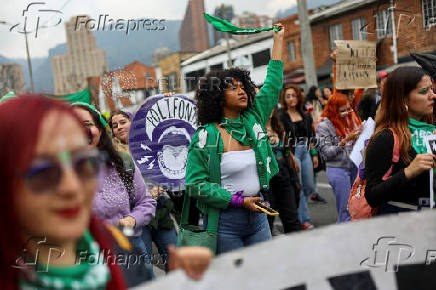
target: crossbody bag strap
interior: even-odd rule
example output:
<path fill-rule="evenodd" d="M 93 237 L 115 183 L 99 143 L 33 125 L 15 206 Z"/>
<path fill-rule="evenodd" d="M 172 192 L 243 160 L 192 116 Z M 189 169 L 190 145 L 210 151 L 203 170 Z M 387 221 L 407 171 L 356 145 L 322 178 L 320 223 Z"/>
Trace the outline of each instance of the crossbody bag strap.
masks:
<path fill-rule="evenodd" d="M 399 142 L 398 137 L 395 132 L 392 128 L 389 128 L 391 131 L 393 135 L 394 140 L 394 144 L 393 148 L 391 165 L 387 172 L 383 175 L 382 180 L 385 181 L 391 177 L 392 172 L 394 164 L 398 162 L 399 160 Z"/>
<path fill-rule="evenodd" d="M 216 184 L 220 185 L 221 183 L 220 164 L 218 156 L 218 147 L 220 146 L 218 128 L 215 127 L 208 130 L 208 142 L 209 160 L 209 181 Z M 208 212 L 207 231 L 211 233 L 217 233 L 218 229 L 219 217 L 220 210 L 216 208 L 212 207 L 208 207 Z"/>

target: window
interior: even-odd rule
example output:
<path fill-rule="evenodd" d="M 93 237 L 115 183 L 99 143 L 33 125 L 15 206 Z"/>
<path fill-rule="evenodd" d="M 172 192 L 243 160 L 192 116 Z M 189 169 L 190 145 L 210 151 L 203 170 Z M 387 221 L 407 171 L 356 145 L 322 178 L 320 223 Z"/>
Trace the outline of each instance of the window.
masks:
<path fill-rule="evenodd" d="M 264 65 L 268 65 L 268 63 L 270 59 L 270 51 L 271 50 L 268 49 L 252 54 L 253 66 L 254 68 L 260 66 Z"/>
<path fill-rule="evenodd" d="M 387 10 L 380 11 L 377 13 L 376 18 L 376 24 L 377 38 L 385 38 L 391 35 L 393 35 L 392 34 L 391 11 Z"/>
<path fill-rule="evenodd" d="M 330 46 L 332 49 L 336 48 L 336 46 L 334 42 L 336 40 L 343 40 L 342 27 L 342 25 L 341 24 L 337 24 L 329 27 L 330 42 Z"/>
<path fill-rule="evenodd" d="M 210 66 L 210 71 L 215 71 L 224 69 L 223 68 L 223 64 L 221 63 L 213 65 Z"/>
<path fill-rule="evenodd" d="M 288 60 L 291 62 L 296 60 L 295 45 L 295 41 L 291 41 L 289 42 L 288 43 Z"/>
<path fill-rule="evenodd" d="M 436 1 L 434 0 L 422 0 L 423 19 L 424 23 L 424 28 L 429 28 L 436 25 Z"/>
<path fill-rule="evenodd" d="M 360 17 L 360 18 L 353 19 L 351 23 L 352 25 L 353 40 L 367 40 L 367 36 L 365 26 L 365 19 L 364 17 Z"/>
<path fill-rule="evenodd" d="M 177 73 L 175 72 L 168 75 L 168 91 L 178 91 L 178 82 Z"/>
<path fill-rule="evenodd" d="M 204 69 L 200 69 L 200 70 L 190 72 L 185 75 L 186 90 L 187 92 L 194 91 L 197 87 L 199 82 L 199 78 L 204 76 L 205 75 L 205 71 Z"/>

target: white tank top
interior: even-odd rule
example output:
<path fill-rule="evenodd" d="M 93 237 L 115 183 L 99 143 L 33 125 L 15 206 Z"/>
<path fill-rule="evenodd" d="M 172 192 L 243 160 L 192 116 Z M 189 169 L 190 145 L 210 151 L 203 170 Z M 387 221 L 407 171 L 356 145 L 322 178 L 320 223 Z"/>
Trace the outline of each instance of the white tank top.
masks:
<path fill-rule="evenodd" d="M 233 194 L 242 190 L 244 191 L 243 196 L 254 196 L 258 195 L 260 188 L 259 178 L 256 164 L 255 153 L 253 149 L 238 151 L 230 151 L 223 153 L 221 163 L 221 187 Z"/>

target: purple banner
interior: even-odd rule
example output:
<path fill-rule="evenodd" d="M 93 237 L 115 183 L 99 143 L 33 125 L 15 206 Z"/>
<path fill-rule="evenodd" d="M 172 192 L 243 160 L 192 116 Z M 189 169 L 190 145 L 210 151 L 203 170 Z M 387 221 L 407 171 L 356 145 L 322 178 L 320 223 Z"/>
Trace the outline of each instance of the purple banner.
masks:
<path fill-rule="evenodd" d="M 188 149 L 192 137 L 195 132 L 197 127 L 196 123 L 197 119 L 195 102 L 191 100 L 183 95 L 174 95 L 170 97 L 165 97 L 162 95 L 156 95 L 149 98 L 136 113 L 133 119 L 129 135 L 129 145 L 130 151 L 136 164 L 145 178 L 153 182 L 162 186 L 166 186 L 172 190 L 183 190 L 184 186 Z"/>

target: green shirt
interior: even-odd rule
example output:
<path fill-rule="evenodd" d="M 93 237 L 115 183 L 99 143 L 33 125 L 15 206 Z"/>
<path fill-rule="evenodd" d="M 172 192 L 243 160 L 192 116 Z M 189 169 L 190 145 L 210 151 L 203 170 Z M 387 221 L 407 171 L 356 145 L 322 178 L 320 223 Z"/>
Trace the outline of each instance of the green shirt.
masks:
<path fill-rule="evenodd" d="M 240 117 L 247 135 L 246 137 L 255 153 L 260 185 L 262 189 L 268 189 L 270 180 L 274 175 L 278 173 L 278 166 L 271 148 L 265 129 L 266 124 L 273 109 L 277 105 L 282 87 L 283 69 L 283 62 L 278 60 L 270 60 L 268 67 L 267 76 L 263 86 L 251 105 Z M 214 184 L 209 181 L 209 158 L 217 158 L 220 164 L 224 146 L 219 132 L 214 123 L 210 123 L 199 127 L 193 137 L 189 148 L 185 182 L 186 188 L 186 192 L 198 200 L 197 206 L 203 213 L 207 213 L 207 207 L 222 208 L 227 208 L 232 198 L 232 194 L 221 187 L 220 184 Z M 211 146 L 218 147 L 216 156 L 211 156 L 208 152 Z M 220 177 L 220 168 L 216 168 Z M 210 136 L 218 136 L 216 139 Z"/>
<path fill-rule="evenodd" d="M 424 139 L 425 136 L 433 135 L 435 132 L 435 126 L 431 124 L 426 123 L 417 121 L 417 120 L 410 118 L 409 119 L 409 127 L 411 132 L 412 138 L 412 146 L 418 154 L 422 154 L 427 153 L 427 148 Z"/>

